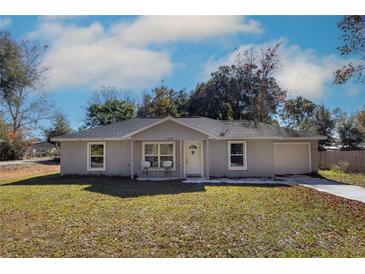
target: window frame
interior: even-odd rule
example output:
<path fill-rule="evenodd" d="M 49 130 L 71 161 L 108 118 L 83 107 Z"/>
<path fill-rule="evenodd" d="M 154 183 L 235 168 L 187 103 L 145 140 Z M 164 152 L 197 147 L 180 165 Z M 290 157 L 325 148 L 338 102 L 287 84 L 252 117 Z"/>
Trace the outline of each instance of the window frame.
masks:
<path fill-rule="evenodd" d="M 228 141 L 228 170 L 247 170 L 247 142 L 245 141 Z M 244 149 L 244 153 L 242 154 L 231 154 L 231 144 L 242 144 Z M 231 156 L 243 156 L 243 166 L 236 166 L 232 167 L 231 164 Z"/>
<path fill-rule="evenodd" d="M 87 171 L 105 171 L 106 169 L 106 143 L 104 142 L 87 142 Z M 91 157 L 96 157 L 91 155 L 91 146 L 93 145 L 103 145 L 103 156 L 95 156 L 98 157 L 103 157 L 103 167 L 101 168 L 96 168 L 91 167 Z"/>
<path fill-rule="evenodd" d="M 150 141 L 146 142 L 142 142 L 142 161 L 145 161 L 145 157 L 148 156 L 157 156 L 158 163 L 158 167 L 157 168 L 153 167 L 150 167 L 149 170 L 154 171 L 161 171 L 165 169 L 162 167 L 160 167 L 161 162 L 160 161 L 160 157 L 163 156 L 172 156 L 173 158 L 173 166 L 171 169 L 171 170 L 176 171 L 176 164 L 177 166 L 176 159 L 176 145 L 174 141 Z M 161 156 L 160 149 L 160 145 L 162 144 L 172 144 L 173 148 L 173 154 L 162 154 Z M 157 155 L 147 154 L 146 156 L 145 151 L 145 145 L 146 145 L 149 144 L 157 145 Z"/>

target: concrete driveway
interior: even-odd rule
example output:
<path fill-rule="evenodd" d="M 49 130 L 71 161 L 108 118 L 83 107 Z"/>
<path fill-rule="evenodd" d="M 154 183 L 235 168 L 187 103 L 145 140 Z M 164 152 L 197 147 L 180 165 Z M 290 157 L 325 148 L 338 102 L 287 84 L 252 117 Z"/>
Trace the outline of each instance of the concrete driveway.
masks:
<path fill-rule="evenodd" d="M 353 200 L 359 201 L 365 203 L 365 188 L 358 186 L 344 184 L 333 181 L 302 175 L 298 176 L 291 176 L 285 180 L 291 184 L 298 184 L 307 187 L 312 188 L 318 191 L 329 193 L 337 196 Z"/>

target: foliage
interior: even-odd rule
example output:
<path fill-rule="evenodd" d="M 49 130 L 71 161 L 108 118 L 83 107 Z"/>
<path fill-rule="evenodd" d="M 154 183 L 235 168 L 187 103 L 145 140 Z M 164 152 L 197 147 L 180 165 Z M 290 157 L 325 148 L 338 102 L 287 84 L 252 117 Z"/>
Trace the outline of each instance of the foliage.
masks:
<path fill-rule="evenodd" d="M 129 119 L 133 117 L 135 112 L 135 105 L 133 101 L 128 98 L 123 97 L 123 91 L 119 91 L 112 87 L 103 87 L 95 93 L 93 98 L 89 102 L 86 111 L 85 126 L 86 128 L 105 125 L 115 122 L 121 121 Z"/>
<path fill-rule="evenodd" d="M 152 96 L 148 94 L 144 95 L 142 104 L 139 108 L 137 114 L 140 117 L 164 117 L 168 116 L 179 117 L 188 115 L 187 108 L 189 96 L 185 90 L 176 91 L 163 85 L 160 86 L 155 88 L 152 92 Z"/>
<path fill-rule="evenodd" d="M 264 49 L 257 49 L 253 48 L 249 49 L 238 50 L 235 57 L 235 63 L 230 66 L 225 65 L 220 67 L 217 71 L 211 74 L 211 78 L 205 83 L 198 84 L 191 97 L 189 111 L 191 114 L 209 117 L 216 119 L 246 119 L 264 122 L 271 122 L 279 107 L 286 97 L 286 92 L 280 88 L 273 76 L 278 67 L 279 59 L 279 51 L 280 43 L 274 46 Z"/>
<path fill-rule="evenodd" d="M 335 172 L 343 172 L 345 173 L 349 171 L 350 163 L 345 161 L 341 161 L 338 163 L 332 163 L 330 166 L 330 170 L 334 171 Z"/>
<path fill-rule="evenodd" d="M 317 105 L 311 101 L 300 96 L 294 99 L 290 99 L 285 102 L 280 115 L 283 124 L 287 127 L 302 131 L 309 132 L 313 134 L 319 135 L 328 137 L 327 139 L 319 141 L 318 150 L 325 150 L 325 146 L 331 145 L 334 141 L 334 132 L 336 121 L 334 116 L 329 109 L 322 104 L 321 105 Z"/>
<path fill-rule="evenodd" d="M 312 121 L 313 129 L 314 133 L 322 136 L 326 136 L 328 138 L 325 140 L 320 140 L 319 143 L 318 149 L 321 150 L 325 150 L 325 146 L 330 146 L 334 141 L 334 136 L 333 136 L 336 123 L 335 119 L 329 109 L 327 108 L 322 104 L 316 106 L 313 122 Z"/>
<path fill-rule="evenodd" d="M 230 120 L 234 119 L 238 116 L 240 116 L 237 99 L 234 95 L 238 88 L 238 84 L 237 80 L 231 76 L 232 68 L 228 66 L 221 66 L 218 71 L 211 74 L 211 79 L 205 83 L 198 84 L 191 96 L 189 104 L 189 111 L 192 115 L 208 117 L 221 120 Z"/>
<path fill-rule="evenodd" d="M 7 125 L 0 114 L 0 161 L 15 160 L 20 159 L 23 157 L 26 147 L 26 145 L 21 135 L 19 135 L 19 131 L 15 134 L 11 131 L 11 127 L 8 124 Z"/>
<path fill-rule="evenodd" d="M 338 114 L 337 123 L 337 131 L 339 139 L 339 143 L 341 147 L 341 150 L 359 150 L 359 144 L 365 140 L 365 136 L 363 132 L 361 132 L 361 128 L 359 122 L 357 113 L 349 116 L 344 112 L 340 111 Z"/>
<path fill-rule="evenodd" d="M 359 55 L 359 62 L 350 62 L 346 65 L 339 69 L 335 73 L 335 84 L 342 84 L 346 83 L 349 79 L 354 79 L 361 82 L 365 81 L 363 74 L 365 67 L 365 54 L 364 56 L 365 48 L 365 16 L 361 15 L 350 15 L 348 16 L 344 16 L 342 20 L 338 24 L 339 29 L 341 30 L 343 34 L 340 38 L 342 39 L 343 43 L 338 49 L 342 55 Z"/>
<path fill-rule="evenodd" d="M 362 109 L 362 110 L 359 111 L 356 115 L 356 120 L 358 127 L 359 131 L 365 136 L 365 104 Z"/>
<path fill-rule="evenodd" d="M 185 184 L 178 181 L 162 182 L 138 182 L 116 177 L 71 177 L 55 175 L 45 176 L 39 171 L 28 179 L 23 179 L 27 174 L 11 179 L 13 183 L 0 185 L 0 210 L 1 214 L 0 257 L 365 257 L 365 223 L 364 204 L 301 187 L 244 186 Z"/>
<path fill-rule="evenodd" d="M 48 142 L 55 143 L 58 147 L 59 146 L 59 142 L 51 142 L 51 138 L 62 135 L 66 134 L 72 131 L 72 129 L 68 120 L 67 120 L 65 115 L 61 112 L 56 112 L 53 117 L 52 126 L 49 128 L 44 130 L 44 134 Z"/>
<path fill-rule="evenodd" d="M 49 117 L 49 111 L 51 107 L 45 94 L 39 92 L 47 72 L 47 68 L 41 66 L 41 57 L 45 47 L 40 46 L 37 42 L 25 41 L 18 43 L 12 39 L 8 32 L 0 32 L 0 109 L 6 122 L 10 125 L 11 129 L 14 134 L 18 131 L 22 131 L 24 134 L 28 130 L 33 129 L 41 119 L 45 119 Z"/>
<path fill-rule="evenodd" d="M 303 130 L 307 128 L 309 123 L 310 125 L 310 120 L 314 115 L 316 108 L 316 104 L 309 100 L 300 96 L 299 96 L 294 99 L 290 99 L 285 102 L 282 111 L 280 115 L 285 126 L 298 130 Z"/>

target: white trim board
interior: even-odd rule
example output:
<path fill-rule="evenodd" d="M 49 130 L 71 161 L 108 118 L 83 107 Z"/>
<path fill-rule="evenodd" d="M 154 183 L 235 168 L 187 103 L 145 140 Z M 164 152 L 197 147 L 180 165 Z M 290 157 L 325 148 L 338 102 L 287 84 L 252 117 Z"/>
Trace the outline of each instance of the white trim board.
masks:
<path fill-rule="evenodd" d="M 227 146 L 227 156 L 228 166 L 228 170 L 247 170 L 247 142 L 243 140 L 236 140 L 238 141 L 232 140 L 234 141 L 228 141 Z M 233 167 L 232 168 L 230 158 L 231 154 L 230 149 L 231 148 L 231 144 L 243 144 L 244 149 L 243 158 L 243 166 Z M 239 154 L 237 154 L 237 156 L 242 156 Z M 233 155 L 234 157 L 234 154 Z"/>
<path fill-rule="evenodd" d="M 219 137 L 209 136 L 209 139 L 216 140 L 243 140 L 241 139 L 250 140 L 266 140 L 281 141 L 308 140 L 324 140 L 327 138 L 325 137 L 287 137 L 283 138 L 277 137 L 244 137 L 246 136 L 231 138 L 233 137 L 229 137 L 225 138 Z M 126 141 L 130 140 L 131 137 L 119 137 L 115 136 L 117 137 L 111 137 L 89 138 L 66 138 L 56 137 L 50 139 L 53 141 Z M 202 133 L 207 135 L 209 135 L 206 133 Z M 192 128 L 192 129 L 197 131 L 197 130 Z M 184 125 L 187 127 L 189 126 Z"/>
<path fill-rule="evenodd" d="M 118 137 L 109 137 L 91 138 L 67 138 L 55 137 L 50 139 L 52 140 L 50 141 L 84 141 L 91 142 L 108 141 L 126 141 L 129 140 L 124 138 Z"/>
<path fill-rule="evenodd" d="M 163 168 L 161 168 L 160 165 L 160 156 L 161 158 L 160 151 L 160 144 L 172 144 L 173 146 L 173 168 L 171 168 L 172 171 L 176 171 L 177 162 L 176 161 L 176 142 L 174 141 L 143 141 L 142 144 L 142 161 L 146 160 L 145 159 L 145 144 L 157 144 L 158 146 L 158 148 L 157 155 L 153 155 L 158 157 L 158 163 L 159 167 L 158 168 L 154 168 L 152 167 L 148 169 L 151 171 L 161 171 L 165 169 Z M 164 156 L 172 156 L 170 155 L 161 155 Z"/>
<path fill-rule="evenodd" d="M 105 171 L 106 169 L 106 143 L 104 142 L 87 142 L 87 171 Z M 90 150 L 90 146 L 92 145 L 103 145 L 103 168 L 91 168 L 90 163 L 91 165 L 90 157 L 91 159 Z"/>

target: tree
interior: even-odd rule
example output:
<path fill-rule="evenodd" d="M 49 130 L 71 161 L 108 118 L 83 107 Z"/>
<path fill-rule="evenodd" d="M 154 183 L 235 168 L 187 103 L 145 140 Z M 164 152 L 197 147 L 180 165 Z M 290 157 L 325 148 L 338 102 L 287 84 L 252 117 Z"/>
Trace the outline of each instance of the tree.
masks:
<path fill-rule="evenodd" d="M 52 122 L 52 126 L 49 128 L 44 130 L 44 134 L 47 139 L 48 142 L 51 142 L 55 144 L 59 147 L 59 142 L 52 142 L 51 138 L 62 135 L 66 134 L 72 131 L 72 129 L 68 120 L 67 120 L 65 115 L 61 112 L 56 112 L 54 115 Z"/>
<path fill-rule="evenodd" d="M 23 133 L 35 127 L 41 119 L 45 119 L 49 117 L 50 110 L 51 106 L 46 95 L 39 92 L 45 78 L 48 68 L 41 66 L 41 56 L 44 51 L 45 47 L 40 46 L 37 42 L 25 41 L 18 43 L 12 39 L 8 32 L 0 32 L 0 109 L 6 122 L 10 125 L 12 133 L 22 132 Z"/>
<path fill-rule="evenodd" d="M 356 113 L 352 115 L 348 116 L 345 112 L 338 111 L 338 115 L 337 130 L 339 138 L 339 143 L 341 147 L 341 150 L 355 150 L 359 149 L 359 144 L 365 140 L 365 135 L 361 132 Z"/>
<path fill-rule="evenodd" d="M 0 161 L 14 160 L 22 158 L 24 154 L 26 148 L 26 144 L 25 143 L 19 135 L 19 131 L 17 134 L 13 134 L 11 130 L 11 126 L 4 121 L 3 116 L 0 112 Z"/>
<path fill-rule="evenodd" d="M 279 50 L 280 44 L 264 49 L 252 48 L 248 50 L 238 50 L 236 54 L 234 64 L 229 66 L 225 65 L 220 67 L 217 71 L 211 74 L 211 78 L 205 83 L 198 84 L 192 95 L 189 107 L 190 112 L 194 115 L 206 116 L 217 119 L 246 119 L 269 123 L 273 121 L 273 117 L 286 96 L 286 91 L 281 89 L 273 76 L 278 67 L 279 61 Z"/>
<path fill-rule="evenodd" d="M 284 106 L 280 115 L 282 120 L 283 125 L 296 130 L 304 131 L 319 135 L 325 136 L 328 138 L 325 140 L 320 140 L 318 148 L 320 150 L 325 150 L 325 146 L 331 145 L 334 141 L 333 135 L 336 122 L 335 118 L 332 114 L 329 109 L 322 104 L 321 105 L 317 105 L 311 101 L 300 96 L 294 99 L 290 99 L 285 102 Z"/>
<path fill-rule="evenodd" d="M 340 38 L 342 39 L 343 43 L 338 49 L 342 55 L 359 55 L 359 62 L 357 63 L 350 62 L 346 65 L 339 69 L 335 73 L 335 84 L 342 84 L 346 83 L 349 79 L 354 79 L 363 83 L 365 80 L 363 73 L 365 66 L 365 16 L 361 15 L 352 15 L 350 16 L 344 16 L 342 20 L 338 23 L 338 27 L 343 33 Z"/>
<path fill-rule="evenodd" d="M 140 117 L 148 117 L 152 115 L 151 112 L 151 106 L 153 97 L 149 94 L 143 94 L 142 103 L 138 108 L 137 112 L 137 116 Z"/>
<path fill-rule="evenodd" d="M 316 104 L 309 100 L 302 97 L 303 96 L 299 96 L 294 99 L 290 99 L 285 102 L 282 110 L 280 114 L 282 121 L 283 125 L 293 129 L 300 130 L 307 130 L 310 126 L 311 122 L 311 118 L 314 114 L 316 109 Z"/>
<path fill-rule="evenodd" d="M 330 146 L 334 141 L 333 133 L 335 126 L 336 123 L 334 118 L 329 109 L 327 108 L 322 104 L 321 105 L 317 105 L 313 119 L 312 124 L 312 128 L 314 129 L 314 133 L 320 135 L 325 136 L 328 138 L 325 140 L 320 140 L 318 145 L 318 149 L 321 150 L 325 150 L 325 146 Z"/>
<path fill-rule="evenodd" d="M 365 136 L 365 105 L 364 105 L 362 110 L 359 111 L 356 116 L 357 122 L 358 127 L 360 131 Z"/>
<path fill-rule="evenodd" d="M 225 120 L 240 119 L 241 115 L 239 107 L 239 99 L 237 95 L 239 89 L 238 84 L 238 80 L 232 76 L 232 67 L 228 66 L 221 66 L 217 71 L 211 74 L 211 79 L 205 83 L 198 84 L 191 96 L 189 104 L 189 114 L 194 115 L 208 117 L 215 119 Z"/>
<path fill-rule="evenodd" d="M 115 122 L 121 121 L 132 118 L 135 112 L 135 104 L 130 98 L 126 97 L 124 92 L 116 89 L 112 87 L 103 87 L 95 93 L 93 97 L 89 102 L 86 111 L 85 125 L 84 126 L 85 128 L 106 125 Z"/>
<path fill-rule="evenodd" d="M 189 116 L 188 109 L 189 99 L 190 97 L 186 90 L 181 90 L 179 91 L 174 93 L 173 98 L 174 103 L 175 105 L 176 111 L 175 115 L 179 117 Z"/>
<path fill-rule="evenodd" d="M 164 117 L 168 116 L 179 117 L 188 115 L 187 107 L 189 100 L 189 96 L 185 90 L 176 91 L 164 85 L 159 86 L 152 90 L 152 95 L 148 94 L 144 94 L 143 101 L 136 114 L 140 117 Z"/>
<path fill-rule="evenodd" d="M 166 87 L 167 86 L 161 85 L 160 87 L 156 87 L 153 91 L 154 95 L 154 97 L 152 100 L 149 111 L 152 116 L 161 116 L 163 117 L 171 115 L 171 116 L 175 116 L 176 112 L 176 106 L 175 106 L 173 97 L 174 95 L 174 90 Z"/>

